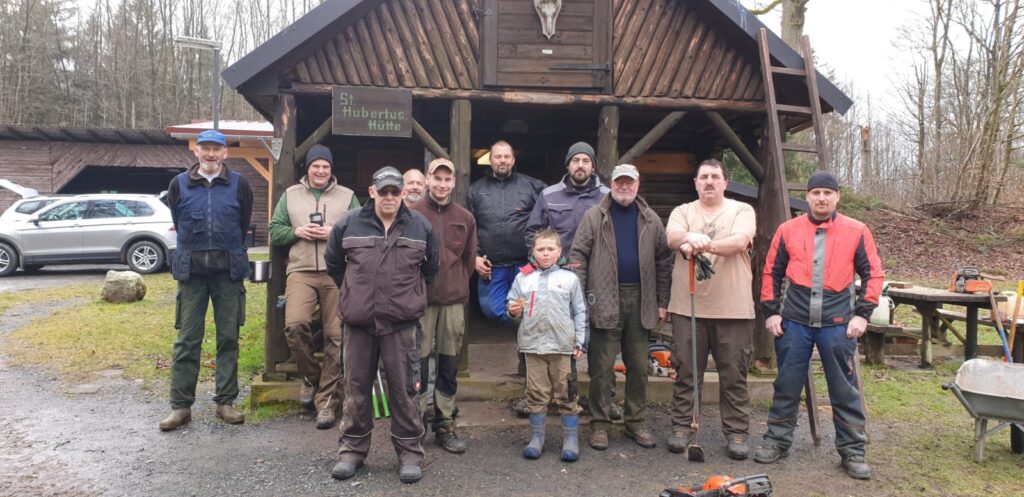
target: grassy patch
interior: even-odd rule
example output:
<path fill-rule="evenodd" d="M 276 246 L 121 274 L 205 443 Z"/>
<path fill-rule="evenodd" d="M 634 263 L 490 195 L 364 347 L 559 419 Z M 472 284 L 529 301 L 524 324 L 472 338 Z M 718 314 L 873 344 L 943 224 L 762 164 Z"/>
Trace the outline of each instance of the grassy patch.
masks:
<path fill-rule="evenodd" d="M 246 417 L 246 422 L 252 424 L 257 424 L 275 420 L 298 414 L 303 410 L 297 402 L 285 402 L 277 403 L 256 407 L 254 408 L 251 402 L 252 398 L 250 396 L 246 401 L 247 414 Z"/>
<path fill-rule="evenodd" d="M 986 460 L 980 465 L 973 463 L 973 420 L 951 393 L 941 390 L 941 384 L 951 382 L 960 363 L 956 361 L 938 363 L 933 371 L 902 371 L 881 367 L 871 367 L 863 369 L 867 404 L 874 426 L 893 426 L 868 447 L 869 459 L 877 467 L 886 467 L 884 485 L 896 496 L 943 495 L 969 496 L 982 495 L 1015 495 L 1019 490 L 1020 455 L 1011 454 L 1008 432 L 1002 432 L 986 441 Z"/>
<path fill-rule="evenodd" d="M 57 302 L 83 298 L 98 298 L 100 289 L 94 284 L 79 284 L 55 288 L 46 288 L 26 290 L 15 292 L 6 292 L 0 293 L 0 316 L 12 308 L 24 304 L 51 302 Z"/>
<path fill-rule="evenodd" d="M 92 300 L 83 305 L 60 310 L 11 333 L 1 347 L 12 364 L 50 367 L 67 376 L 81 378 L 102 370 L 114 368 L 123 369 L 126 377 L 154 380 L 169 378 L 171 349 L 178 333 L 173 327 L 177 285 L 168 273 L 146 276 L 147 296 L 142 301 L 126 304 L 111 304 L 98 299 L 98 284 L 62 289 L 48 289 L 44 291 L 52 300 L 54 292 L 70 292 L 74 296 L 91 296 Z M 240 333 L 239 378 L 244 385 L 263 368 L 263 339 L 265 312 L 265 285 L 247 285 L 247 320 Z M 202 351 L 200 381 L 213 378 L 216 344 L 212 310 L 208 314 L 205 338 Z"/>

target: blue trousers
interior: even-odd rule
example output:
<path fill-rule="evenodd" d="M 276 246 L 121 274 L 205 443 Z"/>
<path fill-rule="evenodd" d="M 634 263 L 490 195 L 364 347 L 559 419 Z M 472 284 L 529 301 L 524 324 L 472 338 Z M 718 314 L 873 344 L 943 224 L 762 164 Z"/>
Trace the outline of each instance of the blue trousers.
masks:
<path fill-rule="evenodd" d="M 774 383 L 774 395 L 769 414 L 765 443 L 784 451 L 790 448 L 798 416 L 801 392 L 805 384 L 813 347 L 817 346 L 825 373 L 832 410 L 836 437 L 836 448 L 841 457 L 863 455 L 866 441 L 865 426 L 865 416 L 860 405 L 860 393 L 857 389 L 853 363 L 857 341 L 846 337 L 846 324 L 816 328 L 787 320 L 782 320 L 783 336 L 776 338 L 775 345 L 778 362 L 778 375 Z"/>
<path fill-rule="evenodd" d="M 478 277 L 478 284 L 479 302 L 482 310 L 487 319 L 498 322 L 511 328 L 515 325 L 507 313 L 507 296 L 518 272 L 518 266 L 509 266 L 505 267 L 492 267 L 490 281 Z"/>

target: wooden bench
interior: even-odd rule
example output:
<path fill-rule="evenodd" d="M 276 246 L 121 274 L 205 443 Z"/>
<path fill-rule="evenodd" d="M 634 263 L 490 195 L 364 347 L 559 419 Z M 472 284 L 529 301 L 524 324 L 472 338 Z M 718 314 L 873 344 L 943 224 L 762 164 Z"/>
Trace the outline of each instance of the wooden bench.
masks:
<path fill-rule="evenodd" d="M 880 325 L 869 323 L 864 336 L 865 356 L 865 363 L 879 365 L 884 364 L 884 346 L 886 338 L 895 337 L 900 337 L 909 338 L 920 340 L 922 335 L 921 328 L 916 328 L 899 326 L 891 324 L 887 325 Z"/>

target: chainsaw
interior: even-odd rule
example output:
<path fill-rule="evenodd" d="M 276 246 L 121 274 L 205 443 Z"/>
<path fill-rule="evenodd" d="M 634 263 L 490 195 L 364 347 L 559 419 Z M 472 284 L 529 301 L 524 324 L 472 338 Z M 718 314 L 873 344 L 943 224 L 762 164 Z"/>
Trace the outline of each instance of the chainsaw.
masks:
<path fill-rule="evenodd" d="M 681 487 L 663 490 L 658 497 L 771 497 L 772 491 L 770 480 L 766 474 L 759 474 L 733 479 L 729 476 L 721 475 L 712 476 L 704 483 L 691 488 Z"/>
<path fill-rule="evenodd" d="M 979 268 L 975 266 L 964 266 L 954 273 L 948 291 L 958 293 L 984 293 L 991 292 L 992 288 L 991 282 L 983 279 Z"/>

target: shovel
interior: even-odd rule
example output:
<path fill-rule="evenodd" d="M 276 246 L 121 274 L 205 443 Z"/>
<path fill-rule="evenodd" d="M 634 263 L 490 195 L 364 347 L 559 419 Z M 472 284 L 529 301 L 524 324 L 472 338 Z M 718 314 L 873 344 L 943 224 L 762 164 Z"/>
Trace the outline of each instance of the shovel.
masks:
<path fill-rule="evenodd" d="M 697 437 L 699 426 L 700 400 L 697 367 L 696 323 L 695 308 L 695 267 L 696 253 L 689 260 L 689 282 L 691 325 L 691 365 L 693 384 L 693 416 L 691 425 L 692 431 L 686 451 L 688 460 L 692 462 L 705 462 L 704 450 L 697 442 Z"/>

